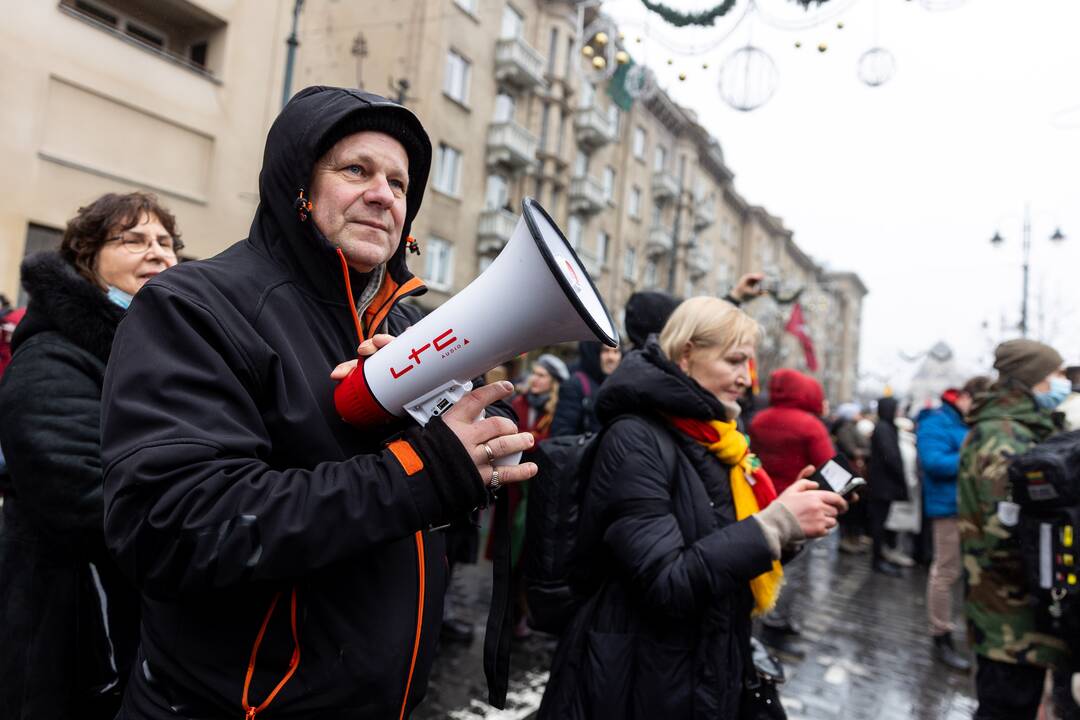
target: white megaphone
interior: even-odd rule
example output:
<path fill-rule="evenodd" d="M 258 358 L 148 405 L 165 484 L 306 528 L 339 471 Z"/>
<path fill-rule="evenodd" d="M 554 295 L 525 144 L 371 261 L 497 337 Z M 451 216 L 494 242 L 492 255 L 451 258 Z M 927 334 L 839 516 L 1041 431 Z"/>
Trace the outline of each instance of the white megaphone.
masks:
<path fill-rule="evenodd" d="M 356 426 L 374 426 L 409 414 L 422 425 L 447 410 L 472 388 L 471 379 L 529 350 L 560 342 L 595 339 L 614 348 L 619 342 L 613 322 L 596 288 L 573 249 L 549 215 L 535 200 L 527 196 L 522 203 L 522 214 L 507 245 L 484 272 L 459 293 L 369 357 L 361 359 L 357 367 L 335 388 L 334 401 L 341 418 Z M 500 458 L 498 464 L 517 463 L 517 458 Z"/>

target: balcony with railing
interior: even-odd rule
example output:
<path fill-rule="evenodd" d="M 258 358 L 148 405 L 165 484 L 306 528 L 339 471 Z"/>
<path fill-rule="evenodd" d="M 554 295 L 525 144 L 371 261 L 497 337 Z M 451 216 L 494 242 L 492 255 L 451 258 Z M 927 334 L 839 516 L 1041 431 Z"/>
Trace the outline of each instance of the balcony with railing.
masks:
<path fill-rule="evenodd" d="M 606 207 L 604 188 L 600 182 L 590 176 L 579 176 L 571 179 L 568 196 L 570 213 L 591 215 L 601 211 Z"/>
<path fill-rule="evenodd" d="M 693 225 L 694 229 L 699 231 L 709 227 L 716 222 L 716 216 L 715 199 L 711 197 L 699 198 L 695 200 L 694 204 Z"/>
<path fill-rule="evenodd" d="M 650 229 L 647 238 L 645 246 L 646 255 L 651 258 L 655 258 L 670 253 L 673 248 L 673 237 L 670 229 L 661 225 L 653 225 Z"/>
<path fill-rule="evenodd" d="M 679 187 L 677 179 L 667 170 L 654 171 L 652 178 L 652 192 L 653 200 L 658 203 L 668 202 L 677 198 L 679 191 Z"/>
<path fill-rule="evenodd" d="M 477 237 L 478 241 L 477 250 L 480 255 L 494 255 L 501 251 L 511 237 L 518 221 L 518 216 L 511 212 L 501 208 L 484 210 L 480 215 L 478 224 Z"/>
<path fill-rule="evenodd" d="M 544 73 L 545 60 L 543 55 L 519 37 L 501 39 L 497 40 L 495 56 L 495 76 L 497 81 L 510 85 L 519 90 L 534 90 L 545 86 Z"/>
<path fill-rule="evenodd" d="M 576 137 L 578 144 L 589 151 L 593 151 L 615 141 L 615 127 L 608 117 L 593 104 L 587 107 L 577 109 L 574 121 Z"/>
<path fill-rule="evenodd" d="M 706 248 L 699 246 L 694 246 L 689 249 L 686 259 L 687 270 L 691 277 L 696 278 L 700 278 L 708 273 L 712 265 L 712 256 L 710 251 Z"/>
<path fill-rule="evenodd" d="M 489 127 L 487 139 L 487 161 L 489 166 L 500 166 L 512 171 L 527 169 L 535 161 L 538 139 L 524 127 L 513 121 L 493 122 Z"/>

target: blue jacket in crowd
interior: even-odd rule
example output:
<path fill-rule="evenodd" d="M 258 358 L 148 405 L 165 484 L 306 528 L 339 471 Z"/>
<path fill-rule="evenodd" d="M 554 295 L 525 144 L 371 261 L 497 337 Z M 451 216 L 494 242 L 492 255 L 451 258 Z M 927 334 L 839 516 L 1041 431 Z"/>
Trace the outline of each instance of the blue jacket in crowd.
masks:
<path fill-rule="evenodd" d="M 932 518 L 955 517 L 957 513 L 957 479 L 960 451 L 969 429 L 958 410 L 951 404 L 945 403 L 940 407 L 926 414 L 918 425 L 917 440 L 918 454 L 922 475 L 926 516 Z"/>

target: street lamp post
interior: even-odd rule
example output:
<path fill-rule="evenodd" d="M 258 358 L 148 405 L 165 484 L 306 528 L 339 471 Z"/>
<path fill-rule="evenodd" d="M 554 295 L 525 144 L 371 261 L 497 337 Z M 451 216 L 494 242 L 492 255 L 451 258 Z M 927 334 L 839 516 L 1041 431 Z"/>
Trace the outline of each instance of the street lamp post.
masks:
<path fill-rule="evenodd" d="M 1020 328 L 1021 336 L 1026 338 L 1028 334 L 1028 307 L 1031 237 L 1030 205 L 1026 203 L 1025 207 L 1022 237 L 1022 255 L 1023 259 L 1022 268 L 1023 278 Z M 1055 228 L 1054 232 L 1049 238 L 1052 242 L 1059 243 L 1065 239 L 1065 235 L 1061 232 L 1060 228 Z M 996 247 L 1004 244 L 1004 238 L 996 231 L 990 242 Z"/>

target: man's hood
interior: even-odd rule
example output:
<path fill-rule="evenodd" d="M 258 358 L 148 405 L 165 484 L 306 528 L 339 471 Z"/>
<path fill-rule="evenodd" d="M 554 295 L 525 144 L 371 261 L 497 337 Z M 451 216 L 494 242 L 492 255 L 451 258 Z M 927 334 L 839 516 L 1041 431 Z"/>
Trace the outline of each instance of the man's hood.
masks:
<path fill-rule="evenodd" d="M 786 407 L 800 409 L 817 416 L 821 414 L 823 409 L 824 397 L 821 385 L 813 378 L 792 369 L 779 369 L 771 374 L 768 385 L 769 401 L 771 407 Z"/>
<path fill-rule="evenodd" d="M 315 226 L 312 217 L 303 222 L 295 204 L 301 192 L 310 200 L 310 179 L 321 148 L 339 125 L 353 122 L 359 114 L 378 113 L 390 116 L 393 121 L 407 127 L 420 141 L 418 148 L 403 144 L 408 151 L 409 175 L 405 220 L 397 250 L 387 263 L 387 274 L 399 286 L 413 278 L 406 265 L 406 239 L 421 205 L 431 163 L 430 141 L 420 122 L 411 111 L 380 96 L 351 89 L 314 86 L 297 92 L 280 113 L 268 133 L 259 181 L 260 202 L 251 228 L 249 240 L 264 249 L 276 259 L 299 271 L 319 295 L 338 301 L 344 297 L 344 283 L 336 250 Z M 363 288 L 367 281 L 358 273 L 352 270 L 353 288 Z"/>

